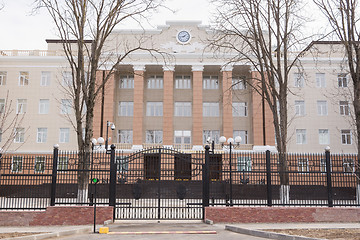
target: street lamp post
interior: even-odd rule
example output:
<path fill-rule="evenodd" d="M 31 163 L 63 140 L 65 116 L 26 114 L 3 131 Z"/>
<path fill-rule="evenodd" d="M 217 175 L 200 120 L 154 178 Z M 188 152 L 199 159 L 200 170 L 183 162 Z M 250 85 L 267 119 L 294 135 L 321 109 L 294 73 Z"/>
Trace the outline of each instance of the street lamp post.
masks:
<path fill-rule="evenodd" d="M 111 130 L 113 131 L 115 130 L 115 126 L 114 123 L 107 121 L 106 135 L 105 148 L 107 152 L 108 148 L 108 138 L 109 140 L 108 135 L 108 129 L 111 124 Z"/>
<path fill-rule="evenodd" d="M 227 142 L 229 147 L 229 174 L 230 188 L 230 192 L 229 196 L 230 200 L 230 206 L 233 206 L 233 199 L 232 194 L 233 196 L 232 181 L 232 151 L 234 140 L 233 138 L 228 138 Z M 225 136 L 221 136 L 219 139 L 219 141 L 223 147 L 225 146 L 226 138 Z M 241 137 L 240 136 L 236 136 L 238 137 L 235 137 L 235 142 L 237 146 L 239 146 L 241 141 Z"/>

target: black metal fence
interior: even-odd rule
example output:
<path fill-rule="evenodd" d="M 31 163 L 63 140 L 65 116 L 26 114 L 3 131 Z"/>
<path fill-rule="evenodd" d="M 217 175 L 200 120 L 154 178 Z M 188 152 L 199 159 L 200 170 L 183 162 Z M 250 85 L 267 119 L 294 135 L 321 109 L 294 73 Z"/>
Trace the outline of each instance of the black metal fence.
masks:
<path fill-rule="evenodd" d="M 330 206 L 360 206 L 359 202 L 358 157 L 352 154 L 332 154 L 328 153 L 312 154 L 284 154 L 288 166 L 285 174 L 288 178 L 288 182 L 280 182 L 280 162 L 278 153 L 263 152 L 259 153 L 252 152 L 234 151 L 230 154 L 222 151 L 214 152 L 207 150 L 203 152 L 192 153 L 168 152 L 165 160 L 163 155 L 151 155 L 151 150 L 134 153 L 115 151 L 95 151 L 88 154 L 90 160 L 88 165 L 79 170 L 79 153 L 60 151 L 55 149 L 53 154 L 43 155 L 23 155 L 6 154 L 1 158 L 0 169 L 0 209 L 5 210 L 44 209 L 51 205 L 64 205 L 93 204 L 95 186 L 90 179 L 97 178 L 100 182 L 96 184 L 97 192 L 97 203 L 115 206 L 119 208 L 143 209 L 148 208 L 152 197 L 139 190 L 139 183 L 146 183 L 143 188 L 164 187 L 166 182 L 167 188 L 174 187 L 174 194 L 167 198 L 184 200 L 186 195 L 189 199 L 185 205 L 176 202 L 177 211 L 194 206 Z M 85 176 L 89 186 L 85 198 L 79 199 L 79 190 L 78 184 L 80 175 Z M 165 204 L 174 205 L 175 201 L 163 201 L 158 193 L 157 201 Z M 145 199 L 143 205 L 139 204 L 141 198 Z M 134 215 L 140 218 L 142 214 Z"/>

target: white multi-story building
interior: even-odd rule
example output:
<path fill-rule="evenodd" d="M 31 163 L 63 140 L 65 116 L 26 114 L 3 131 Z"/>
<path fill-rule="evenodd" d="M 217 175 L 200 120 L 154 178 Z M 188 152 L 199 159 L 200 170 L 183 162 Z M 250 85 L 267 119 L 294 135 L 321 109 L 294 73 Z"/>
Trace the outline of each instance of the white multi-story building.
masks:
<path fill-rule="evenodd" d="M 118 148 L 132 148 L 141 146 L 162 145 L 185 149 L 193 149 L 203 145 L 209 137 L 217 143 L 220 136 L 232 137 L 242 136 L 242 149 L 250 150 L 257 145 L 264 145 L 261 96 L 251 89 L 244 79 L 250 79 L 254 73 L 250 65 L 244 64 L 227 65 L 227 60 L 216 56 L 207 46 L 207 40 L 211 39 L 212 31 L 200 22 L 172 22 L 153 30 L 118 30 L 113 33 L 106 45 L 106 51 L 115 50 L 121 53 L 118 43 L 124 41 L 133 42 L 143 36 L 145 40 L 145 47 L 152 47 L 168 54 L 166 60 L 158 55 L 145 52 L 135 52 L 124 60 L 106 86 L 104 98 L 105 111 L 101 112 L 101 98 L 97 103 L 94 122 L 94 137 L 105 136 L 107 120 L 115 124 L 115 131 L 110 130 L 111 142 L 116 144 Z M 8 150 L 26 152 L 49 152 L 54 144 L 59 144 L 61 149 L 77 149 L 77 143 L 75 131 L 69 119 L 74 119 L 71 99 L 66 93 L 67 86 L 71 80 L 71 74 L 62 50 L 61 42 L 57 40 L 47 40 L 49 50 L 39 51 L 0 51 L 0 109 L 4 106 L 11 106 L 13 114 L 17 113 L 22 120 L 16 131 L 16 137 Z M 330 146 L 333 152 L 356 152 L 356 144 L 352 116 L 351 83 L 343 64 L 343 52 L 340 44 L 336 42 L 312 42 L 300 60 L 302 68 L 294 68 L 290 76 L 288 105 L 289 113 L 289 137 L 288 152 L 322 152 L 326 146 Z M 274 130 L 270 111 L 266 111 L 266 145 L 275 145 Z M 0 146 L 9 136 L 2 134 Z M 230 92 L 231 84 L 240 82 Z"/>

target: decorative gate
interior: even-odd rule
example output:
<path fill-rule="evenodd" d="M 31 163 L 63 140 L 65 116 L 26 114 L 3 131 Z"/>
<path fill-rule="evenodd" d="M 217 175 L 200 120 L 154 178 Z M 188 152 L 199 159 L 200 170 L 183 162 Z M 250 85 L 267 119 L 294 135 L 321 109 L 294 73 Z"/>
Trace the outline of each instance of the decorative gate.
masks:
<path fill-rule="evenodd" d="M 116 198 L 115 219 L 202 219 L 203 215 L 202 202 L 203 193 L 202 173 L 203 155 L 199 153 L 188 154 L 170 149 L 158 148 L 154 148 L 127 155 L 123 153 L 115 155 L 115 162 L 117 167 L 116 186 Z"/>

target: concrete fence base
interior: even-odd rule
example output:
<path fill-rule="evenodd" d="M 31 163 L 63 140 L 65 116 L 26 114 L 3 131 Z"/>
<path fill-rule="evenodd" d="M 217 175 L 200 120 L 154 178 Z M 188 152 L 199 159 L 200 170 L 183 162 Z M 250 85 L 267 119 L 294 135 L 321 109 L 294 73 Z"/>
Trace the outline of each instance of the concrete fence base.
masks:
<path fill-rule="evenodd" d="M 360 222 L 360 208 L 345 208 L 313 207 L 207 207 L 205 210 L 205 219 L 213 221 L 215 223 L 280 223 L 313 222 Z"/>
<path fill-rule="evenodd" d="M 39 226 L 62 225 L 86 225 L 93 224 L 94 220 L 93 213 L 94 215 L 94 208 L 87 206 L 73 206 L 69 207 L 57 206 L 52 207 L 48 207 L 45 211 L 0 211 L 0 226 Z M 107 206 L 97 206 L 96 211 L 96 220 L 97 224 L 102 224 L 108 220 L 113 220 L 113 207 Z"/>

